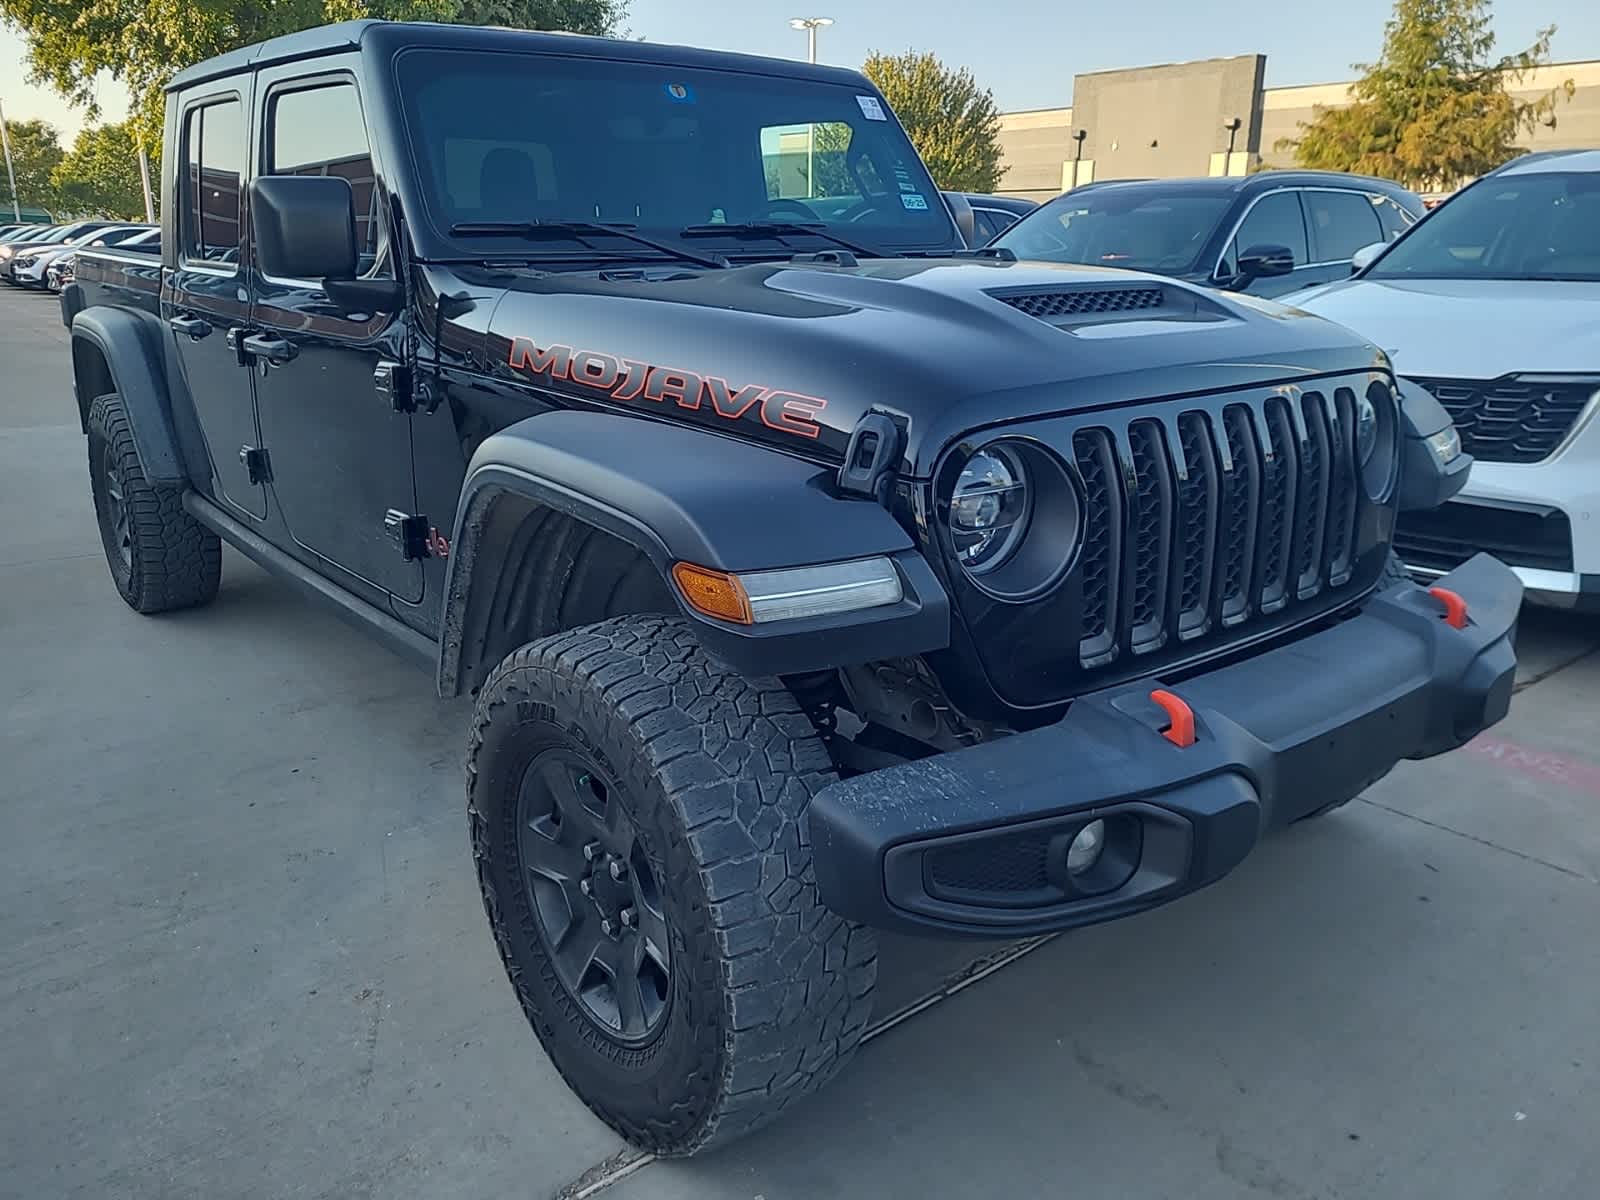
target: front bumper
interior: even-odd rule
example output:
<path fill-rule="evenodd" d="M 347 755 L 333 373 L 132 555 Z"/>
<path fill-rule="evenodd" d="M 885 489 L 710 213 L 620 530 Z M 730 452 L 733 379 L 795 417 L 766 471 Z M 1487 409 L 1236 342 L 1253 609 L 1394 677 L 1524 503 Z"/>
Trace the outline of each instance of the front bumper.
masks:
<path fill-rule="evenodd" d="M 1481 554 L 1439 581 L 1468 603 L 1465 627 L 1450 626 L 1440 601 L 1419 587 L 1399 586 L 1373 596 L 1356 615 L 1309 637 L 1170 686 L 1194 716 L 1194 743 L 1181 748 L 1165 735 L 1169 715 L 1151 699 L 1154 679 L 1081 697 L 1055 725 L 837 782 L 812 800 L 809 820 L 819 894 L 834 912 L 867 925 L 910 932 L 983 937 L 1030 935 L 1118 918 L 1162 904 L 1217 880 L 1242 861 L 1265 832 L 1358 794 L 1402 759 L 1429 757 L 1455 748 L 1506 715 L 1517 668 L 1513 644 L 1522 586 L 1504 565 Z M 1071 838 L 1093 820 L 1105 820 L 1105 849 L 1095 867 L 1076 877 L 1065 868 Z"/>

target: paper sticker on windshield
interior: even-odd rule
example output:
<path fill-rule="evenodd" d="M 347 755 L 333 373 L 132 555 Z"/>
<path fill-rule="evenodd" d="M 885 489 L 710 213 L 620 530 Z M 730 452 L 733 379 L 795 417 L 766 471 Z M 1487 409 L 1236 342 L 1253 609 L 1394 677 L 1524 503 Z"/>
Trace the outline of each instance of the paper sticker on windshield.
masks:
<path fill-rule="evenodd" d="M 927 200 L 919 194 L 907 193 L 901 193 L 900 199 L 904 208 L 908 210 L 927 211 L 928 207 Z"/>
<path fill-rule="evenodd" d="M 694 94 L 686 84 L 673 82 L 664 85 L 664 90 L 669 99 L 675 103 L 694 103 Z"/>
<path fill-rule="evenodd" d="M 887 116 L 878 98 L 872 96 L 858 95 L 856 99 L 861 110 L 867 119 L 877 121 L 887 121 Z"/>

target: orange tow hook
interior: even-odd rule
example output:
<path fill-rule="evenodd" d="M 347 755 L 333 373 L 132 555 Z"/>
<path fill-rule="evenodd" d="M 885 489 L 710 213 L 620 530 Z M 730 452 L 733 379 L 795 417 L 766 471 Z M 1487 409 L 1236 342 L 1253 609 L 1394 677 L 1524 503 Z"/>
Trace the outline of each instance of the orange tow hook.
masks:
<path fill-rule="evenodd" d="M 1456 629 L 1464 629 L 1468 623 L 1468 610 L 1466 601 L 1456 592 L 1440 586 L 1435 586 L 1428 589 L 1429 594 L 1439 600 L 1445 607 L 1444 618 L 1447 624 Z"/>
<path fill-rule="evenodd" d="M 1150 699 L 1168 715 L 1169 727 L 1161 731 L 1162 736 L 1180 748 L 1192 746 L 1196 740 L 1194 715 L 1189 705 L 1182 699 L 1170 691 L 1159 689 L 1150 692 Z"/>

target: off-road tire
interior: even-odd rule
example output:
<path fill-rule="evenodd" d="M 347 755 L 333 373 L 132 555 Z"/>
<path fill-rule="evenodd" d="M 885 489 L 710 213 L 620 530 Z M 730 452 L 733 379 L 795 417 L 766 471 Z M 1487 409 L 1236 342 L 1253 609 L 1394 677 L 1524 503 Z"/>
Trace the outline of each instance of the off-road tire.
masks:
<path fill-rule="evenodd" d="M 1401 584 L 1409 584 L 1415 582 L 1397 554 L 1391 551 L 1389 555 L 1379 582 L 1378 589 L 1382 591 Z M 1343 808 L 1358 797 L 1353 796 L 1332 802 L 1301 817 L 1299 821 L 1316 819 Z"/>
<path fill-rule="evenodd" d="M 215 598 L 220 584 L 221 544 L 217 535 L 199 523 L 182 506 L 182 488 L 155 486 L 146 481 L 120 398 L 112 392 L 92 401 L 87 420 L 88 463 L 96 516 L 113 581 L 123 600 L 138 613 L 150 614 L 204 605 Z M 113 513 L 119 504 L 125 516 L 125 527 L 119 526 Z"/>
<path fill-rule="evenodd" d="M 877 963 L 873 934 L 828 912 L 818 901 L 804 814 L 813 795 L 834 779 L 829 756 L 792 695 L 774 678 L 742 678 L 710 659 L 683 618 L 629 615 L 535 641 L 511 653 L 491 672 L 476 701 L 467 759 L 468 816 L 483 901 L 505 968 L 526 1015 L 559 1073 L 594 1112 L 632 1143 L 657 1154 L 683 1156 L 732 1140 L 771 1120 L 832 1077 L 850 1058 L 868 1021 Z M 614 780 L 659 886 L 673 960 L 666 1011 L 652 1041 L 629 1046 L 592 1021 L 559 976 L 522 878 L 516 798 L 528 762 L 555 744 L 579 748 Z"/>

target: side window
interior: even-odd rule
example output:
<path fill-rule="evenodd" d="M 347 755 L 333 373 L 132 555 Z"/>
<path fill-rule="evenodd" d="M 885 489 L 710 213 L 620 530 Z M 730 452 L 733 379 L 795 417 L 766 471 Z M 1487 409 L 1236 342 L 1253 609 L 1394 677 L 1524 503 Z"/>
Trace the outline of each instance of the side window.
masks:
<path fill-rule="evenodd" d="M 1305 194 L 1317 262 L 1347 262 L 1358 249 L 1386 239 L 1376 211 L 1367 194 L 1347 191 L 1308 190 Z"/>
<path fill-rule="evenodd" d="M 1411 213 L 1389 198 L 1382 196 L 1373 196 L 1373 203 L 1379 217 L 1386 241 L 1392 241 L 1412 225 L 1416 219 Z"/>
<path fill-rule="evenodd" d="M 1230 261 L 1235 260 L 1239 251 L 1262 245 L 1280 245 L 1289 248 L 1296 266 L 1305 266 L 1309 261 L 1305 224 L 1298 195 L 1295 191 L 1272 192 L 1259 199 L 1250 210 L 1240 227 L 1227 256 Z"/>
<path fill-rule="evenodd" d="M 317 87 L 276 93 L 269 99 L 266 173 L 277 175 L 323 175 L 343 177 L 351 183 L 357 235 L 361 251 L 359 274 L 370 274 L 378 260 L 381 221 L 375 213 L 375 170 L 356 88 L 353 83 L 341 82 Z"/>
<path fill-rule="evenodd" d="M 183 253 L 187 261 L 216 264 L 237 264 L 240 245 L 240 207 L 245 141 L 240 103 L 234 99 L 191 109 L 186 118 L 185 141 L 185 189 Z"/>

